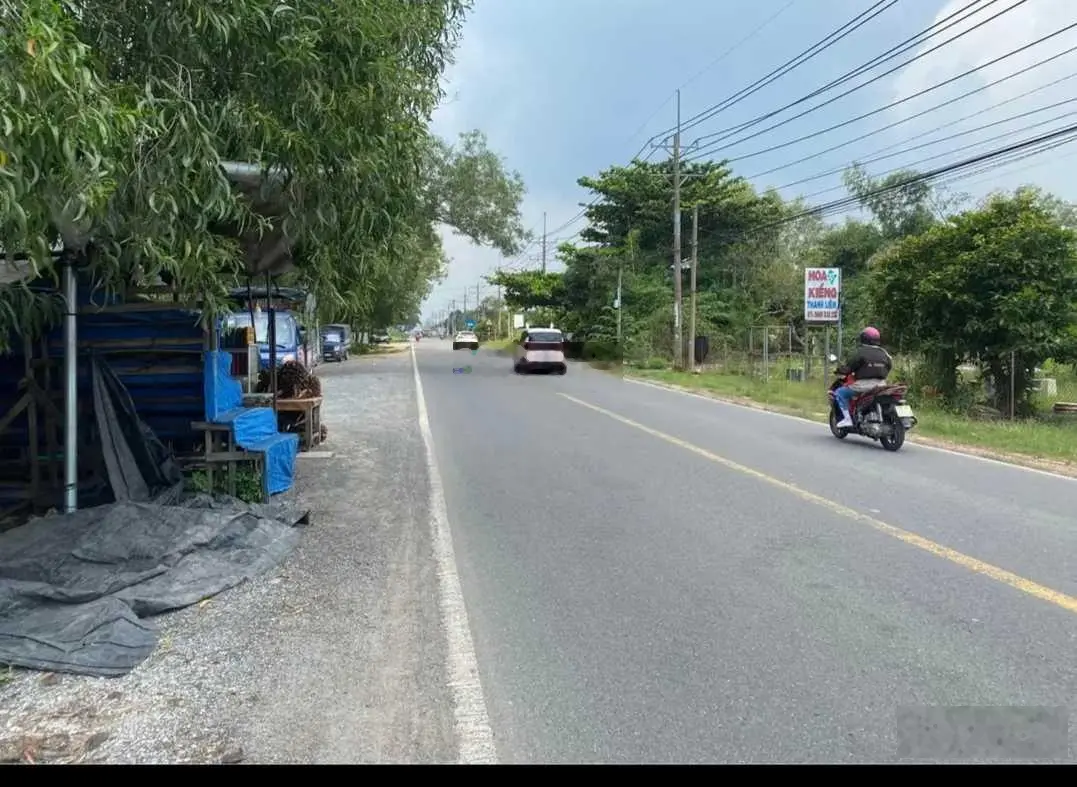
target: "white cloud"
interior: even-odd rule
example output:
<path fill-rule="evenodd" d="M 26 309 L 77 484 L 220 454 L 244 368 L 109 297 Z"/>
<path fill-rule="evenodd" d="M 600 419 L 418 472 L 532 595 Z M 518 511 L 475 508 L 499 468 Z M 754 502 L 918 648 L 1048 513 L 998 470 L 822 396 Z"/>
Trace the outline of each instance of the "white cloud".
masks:
<path fill-rule="evenodd" d="M 1065 54 L 996 85 L 986 86 L 1077 45 L 1077 27 L 988 66 L 992 61 L 1077 22 L 1077 4 L 1069 0 L 1032 0 L 1019 4 L 1014 0 L 982 4 L 978 11 L 900 59 L 923 53 L 967 29 L 972 31 L 906 67 L 891 80 L 887 101 L 898 101 L 978 67 L 982 70 L 891 109 L 890 121 L 904 119 L 951 100 L 950 104 L 899 125 L 889 134 L 895 141 L 922 142 L 945 137 L 1012 118 L 1008 121 L 909 155 L 908 161 L 887 163 L 886 170 L 906 164 L 923 170 L 979 155 L 1073 124 L 1077 116 L 1077 102 L 1048 109 L 1049 105 L 1077 98 L 1077 79 L 1050 84 L 1077 73 L 1077 53 Z M 1058 150 L 1003 164 L 999 168 L 953 182 L 953 188 L 978 196 L 995 189 L 1011 189 L 1025 182 L 1035 182 L 1069 199 L 1077 198 L 1073 183 L 1077 170 L 1070 154 L 1076 143 Z M 948 0 L 931 21 L 937 24 L 966 5 L 967 0 Z M 1014 8 L 974 30 L 970 29 L 1007 8 Z M 1041 112 L 1020 119 L 1016 116 L 1043 108 Z M 985 88 L 965 98 L 957 98 L 978 88 Z M 975 112 L 977 117 L 952 123 Z M 951 154 L 924 160 L 950 150 Z"/>
<path fill-rule="evenodd" d="M 972 69 L 982 67 L 997 58 L 1077 22 L 1077 4 L 1069 0 L 1031 0 L 1020 5 L 908 66 L 893 79 L 893 99 L 903 98 Z M 955 95 L 990 83 L 1076 45 L 1077 33 L 1076 28 L 992 65 L 952 85 L 930 93 L 915 102 L 921 108 L 937 103 L 947 95 Z M 983 91 L 974 99 L 982 105 L 997 103 L 1072 72 L 1077 61 L 1074 56 L 1068 55 Z M 988 19 L 1008 7 L 1014 7 L 1015 0 L 1005 0 L 1001 3 L 984 4 L 983 8 L 924 44 L 903 58 L 926 51 Z M 940 10 L 932 22 L 939 23 L 968 3 L 964 0 L 950 0 Z M 912 112 L 909 102 L 894 110 L 906 115 Z"/>

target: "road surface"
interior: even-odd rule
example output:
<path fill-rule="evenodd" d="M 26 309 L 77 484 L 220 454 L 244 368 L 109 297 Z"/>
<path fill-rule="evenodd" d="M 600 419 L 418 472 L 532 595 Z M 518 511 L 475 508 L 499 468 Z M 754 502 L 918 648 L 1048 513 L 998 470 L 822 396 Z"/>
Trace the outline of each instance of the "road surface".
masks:
<path fill-rule="evenodd" d="M 898 709 L 907 706 L 1073 706 L 1077 680 L 1077 482 L 911 444 L 895 455 L 857 437 L 836 442 L 825 427 L 630 382 L 575 364 L 566 376 L 514 376 L 509 359 L 489 350 L 452 352 L 450 343 L 427 339 L 414 347 L 489 723 L 499 761 L 511 763 L 881 762 L 896 758 Z"/>

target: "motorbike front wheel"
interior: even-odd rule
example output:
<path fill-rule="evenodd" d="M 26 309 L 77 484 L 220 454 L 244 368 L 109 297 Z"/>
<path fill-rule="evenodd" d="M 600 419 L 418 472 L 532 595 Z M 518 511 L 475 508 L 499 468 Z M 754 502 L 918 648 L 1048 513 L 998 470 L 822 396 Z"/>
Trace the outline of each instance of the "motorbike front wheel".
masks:
<path fill-rule="evenodd" d="M 834 407 L 831 406 L 829 416 L 829 424 L 830 430 L 835 438 L 840 439 L 844 439 L 848 436 L 849 432 L 846 428 L 838 428 L 837 424 L 840 419 L 836 412 Z"/>
<path fill-rule="evenodd" d="M 891 430 L 890 434 L 881 436 L 880 441 L 884 449 L 891 452 L 896 452 L 901 448 L 905 440 L 906 432 L 904 425 L 900 419 L 891 417 L 887 420 Z"/>

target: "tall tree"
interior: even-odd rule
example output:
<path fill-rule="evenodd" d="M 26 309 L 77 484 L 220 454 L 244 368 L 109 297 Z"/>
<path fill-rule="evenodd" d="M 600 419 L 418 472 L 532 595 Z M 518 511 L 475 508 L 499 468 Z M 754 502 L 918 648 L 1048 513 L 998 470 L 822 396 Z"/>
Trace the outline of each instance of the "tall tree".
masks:
<path fill-rule="evenodd" d="M 979 209 L 966 211 L 916 236 L 907 237 L 882 253 L 873 270 L 876 307 L 892 337 L 906 349 L 925 351 L 933 361 L 937 386 L 946 394 L 955 393 L 957 364 L 967 358 L 979 363 L 994 382 L 999 408 L 1008 408 L 1011 383 L 1018 397 L 1017 411 L 1028 412 L 1027 391 L 1031 370 L 1058 350 L 1074 320 L 1077 301 L 1077 235 L 1063 226 L 1033 191 L 1021 190 L 1012 195 L 994 195 Z M 1011 357 L 1016 360 L 1011 381 Z"/>
<path fill-rule="evenodd" d="M 222 172 L 222 160 L 251 162 L 267 173 L 266 186 L 256 200 L 271 205 L 275 224 L 293 240 L 300 282 L 309 285 L 329 311 L 370 310 L 387 299 L 371 286 L 400 287 L 402 278 L 421 293 L 443 259 L 431 223 L 447 221 L 472 238 L 508 251 L 519 245 L 519 177 L 505 172 L 480 135 L 466 135 L 458 148 L 433 139 L 427 128 L 440 94 L 439 80 L 457 38 L 469 0 L 401 3 L 397 0 L 289 5 L 278 0 L 195 0 L 161 3 L 148 0 L 0 0 L 0 20 L 6 32 L 0 45 L 0 209 L 0 227 L 6 250 L 29 251 L 39 270 L 51 270 L 50 242 L 58 238 L 78 247 L 93 238 L 92 263 L 100 282 L 119 287 L 135 277 L 161 275 L 185 294 L 198 294 L 212 313 L 226 287 L 244 268 L 239 236 L 256 237 L 268 226 Z"/>

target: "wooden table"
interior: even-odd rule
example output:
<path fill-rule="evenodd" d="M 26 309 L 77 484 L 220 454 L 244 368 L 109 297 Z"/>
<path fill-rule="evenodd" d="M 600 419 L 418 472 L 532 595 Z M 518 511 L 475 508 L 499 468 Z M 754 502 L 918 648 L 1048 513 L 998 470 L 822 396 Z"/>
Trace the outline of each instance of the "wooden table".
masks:
<path fill-rule="evenodd" d="M 302 415 L 301 450 L 310 451 L 321 443 L 321 429 L 320 410 L 324 397 L 314 397 L 304 399 L 278 399 L 276 405 L 278 413 L 283 412 L 298 413 Z"/>

